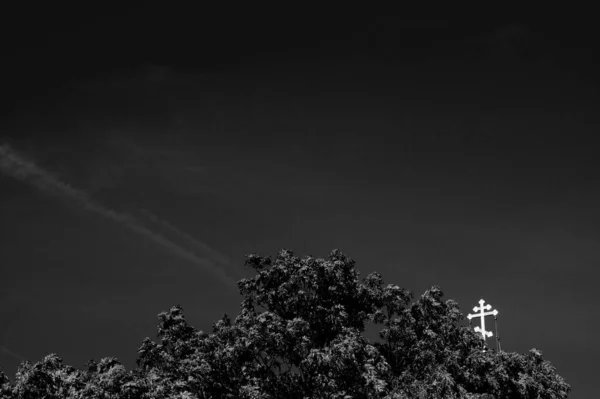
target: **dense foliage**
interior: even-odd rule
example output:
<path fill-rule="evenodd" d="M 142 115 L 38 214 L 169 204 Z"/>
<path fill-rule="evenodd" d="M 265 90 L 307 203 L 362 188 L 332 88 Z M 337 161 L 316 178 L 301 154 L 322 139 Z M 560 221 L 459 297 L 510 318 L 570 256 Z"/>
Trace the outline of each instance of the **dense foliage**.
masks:
<path fill-rule="evenodd" d="M 254 398 L 329 398 L 568 398 L 570 387 L 536 349 L 523 354 L 482 350 L 481 338 L 461 323 L 463 316 L 454 300 L 442 301 L 442 291 L 434 286 L 414 302 L 409 292 L 395 285 L 384 286 L 380 274 L 372 273 L 361 282 L 353 261 L 337 250 L 331 253 L 328 260 L 295 257 L 291 251 L 282 250 L 274 261 L 270 258 L 248 255 L 245 264 L 258 272 L 254 278 L 239 280 L 238 285 L 244 299 L 239 314 L 233 322 L 227 315 L 213 325 L 213 333 L 207 334 L 196 330 L 187 323 L 180 305 L 159 314 L 158 343 L 146 337 L 138 351 L 137 369 L 127 371 L 114 357 L 89 362 L 83 371 L 62 364 L 61 358 L 51 354 L 35 364 L 23 362 L 12 382 L 0 371 L 0 397 L 5 398 L 125 398 Z M 380 341 L 371 342 L 363 336 L 367 322 L 381 325 Z"/>

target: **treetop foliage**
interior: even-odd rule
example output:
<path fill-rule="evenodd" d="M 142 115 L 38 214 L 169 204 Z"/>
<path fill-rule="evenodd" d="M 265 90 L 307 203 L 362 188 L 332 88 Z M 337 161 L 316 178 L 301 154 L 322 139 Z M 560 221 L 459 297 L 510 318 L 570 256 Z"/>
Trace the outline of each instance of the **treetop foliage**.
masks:
<path fill-rule="evenodd" d="M 353 260 L 336 249 L 327 258 L 297 257 L 289 250 L 281 250 L 274 260 L 254 254 L 246 255 L 246 266 L 258 272 L 254 277 L 240 280 L 238 286 L 243 298 L 239 313 L 233 322 L 226 314 L 212 326 L 212 334 L 198 331 L 187 323 L 180 305 L 158 315 L 157 341 L 145 338 L 138 350 L 137 369 L 127 371 L 114 357 L 86 363 L 87 371 L 64 365 L 57 355 L 51 354 L 35 364 L 23 362 L 12 382 L 0 371 L 0 398 L 121 398 L 130 399 L 187 398 L 241 398 L 256 399 L 279 398 L 317 398 L 338 399 L 361 398 L 457 398 L 472 399 L 495 398 L 568 398 L 570 387 L 536 348 L 525 354 L 482 350 L 482 340 L 474 331 L 460 323 L 464 318 L 455 301 L 445 300 L 439 287 L 434 286 L 416 300 L 409 291 L 392 284 L 385 286 L 381 275 L 372 272 L 361 281 Z M 367 323 L 381 326 L 380 341 L 372 342 L 363 336 Z"/>

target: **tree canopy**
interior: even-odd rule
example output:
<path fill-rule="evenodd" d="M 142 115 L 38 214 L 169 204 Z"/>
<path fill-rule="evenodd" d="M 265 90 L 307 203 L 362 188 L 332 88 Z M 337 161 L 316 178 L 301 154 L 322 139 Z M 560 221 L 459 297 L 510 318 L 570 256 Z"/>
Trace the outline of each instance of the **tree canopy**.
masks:
<path fill-rule="evenodd" d="M 371 273 L 361 281 L 353 260 L 336 249 L 327 258 L 297 257 L 289 250 L 281 250 L 274 260 L 254 254 L 246 255 L 246 265 L 257 272 L 254 277 L 240 280 L 238 286 L 243 298 L 238 316 L 232 321 L 226 314 L 215 323 L 210 334 L 195 329 L 187 323 L 180 305 L 158 315 L 158 341 L 145 338 L 138 349 L 137 368 L 128 371 L 115 357 L 87 362 L 85 371 L 64 365 L 57 355 L 51 354 L 35 364 L 24 362 L 19 368 L 13 382 L 0 371 L 0 398 L 33 398 L 148 399 L 171 398 L 245 398 L 249 399 L 290 398 L 348 399 L 353 398 L 457 398 L 472 399 L 495 398 L 567 398 L 571 388 L 537 349 L 524 354 L 482 349 L 482 338 L 461 322 L 464 318 L 455 300 L 444 300 L 441 289 L 435 285 L 415 300 L 410 292 L 391 283 L 385 286 L 381 274 Z M 371 342 L 363 335 L 369 323 L 381 326 L 380 341 Z"/>

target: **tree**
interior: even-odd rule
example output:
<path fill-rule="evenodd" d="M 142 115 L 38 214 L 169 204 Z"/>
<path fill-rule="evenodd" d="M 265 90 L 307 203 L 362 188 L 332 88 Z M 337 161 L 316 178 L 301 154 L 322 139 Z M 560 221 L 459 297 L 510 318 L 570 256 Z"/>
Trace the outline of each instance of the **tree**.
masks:
<path fill-rule="evenodd" d="M 567 398 L 571 388 L 535 348 L 525 355 L 513 353 L 482 351 L 481 338 L 467 327 L 459 324 L 464 318 L 454 300 L 442 301 L 443 291 L 434 286 L 415 301 L 407 290 L 391 284 L 384 287 L 382 277 L 374 272 L 361 282 L 353 260 L 335 249 L 327 260 L 310 257 L 298 258 L 290 251 L 282 250 L 275 260 L 253 254 L 247 256 L 246 265 L 259 272 L 255 277 L 237 282 L 243 299 L 240 313 L 233 323 L 227 315 L 213 325 L 213 334 L 198 333 L 185 322 L 181 306 L 160 315 L 159 334 L 163 342 L 157 345 L 146 338 L 139 352 L 138 364 L 148 370 L 153 370 L 184 391 L 196 393 L 199 397 L 282 398 L 413 398 Z M 362 336 L 367 322 L 382 325 L 381 342 L 370 342 Z"/>
<path fill-rule="evenodd" d="M 12 385 L 10 380 L 6 374 L 4 373 L 2 369 L 0 369 L 0 398 L 9 397 L 12 393 Z"/>
<path fill-rule="evenodd" d="M 128 372 L 114 357 L 89 362 L 84 372 L 64 365 L 55 354 L 34 365 L 24 362 L 12 384 L 0 373 L 0 391 L 6 398 L 112 398 L 141 399 L 178 398 L 183 399 L 218 398 L 326 398 L 330 399 L 373 398 L 397 399 L 404 398 L 568 398 L 570 387 L 536 349 L 525 354 L 483 351 L 481 338 L 461 322 L 464 318 L 455 301 L 443 299 L 443 292 L 435 285 L 415 301 L 411 293 L 395 285 L 384 286 L 382 276 L 374 272 L 361 281 L 353 260 L 335 249 L 327 259 L 298 258 L 291 251 L 281 250 L 275 260 L 253 254 L 246 257 L 246 265 L 257 272 L 255 277 L 238 281 L 240 292 L 244 297 L 238 316 L 233 321 L 226 315 L 214 324 L 210 334 L 198 331 L 186 322 L 181 305 L 159 314 L 158 343 L 146 338 L 138 349 L 137 369 Z M 367 322 L 381 326 L 380 341 L 372 342 L 363 336 Z"/>

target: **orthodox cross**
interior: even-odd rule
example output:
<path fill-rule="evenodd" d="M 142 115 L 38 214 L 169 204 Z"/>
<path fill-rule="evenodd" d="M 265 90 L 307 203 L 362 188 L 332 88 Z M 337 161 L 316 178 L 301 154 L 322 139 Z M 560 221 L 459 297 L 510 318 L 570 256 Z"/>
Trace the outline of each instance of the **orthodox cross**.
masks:
<path fill-rule="evenodd" d="M 473 329 L 477 332 L 481 332 L 484 342 L 485 342 L 486 337 L 490 337 L 493 336 L 493 332 L 485 330 L 485 316 L 492 315 L 494 316 L 495 320 L 497 320 L 498 311 L 494 310 L 490 312 L 485 312 L 487 309 L 488 311 L 492 308 L 490 304 L 484 305 L 485 302 L 482 298 L 479 302 L 480 306 L 475 308 L 474 306 L 473 311 L 478 313 L 466 315 L 469 320 L 469 323 L 471 323 L 471 319 L 476 317 L 480 317 L 481 321 L 481 327 L 477 326 Z M 498 343 L 497 341 L 498 348 L 500 351 L 499 341 L 499 337 L 497 337 Z"/>

